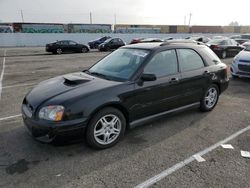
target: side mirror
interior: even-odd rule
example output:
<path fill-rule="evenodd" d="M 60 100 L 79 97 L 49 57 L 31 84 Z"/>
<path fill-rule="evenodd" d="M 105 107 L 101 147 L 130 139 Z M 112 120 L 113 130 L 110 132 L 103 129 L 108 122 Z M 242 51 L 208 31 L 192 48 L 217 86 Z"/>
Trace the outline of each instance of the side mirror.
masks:
<path fill-rule="evenodd" d="M 156 78 L 155 74 L 151 74 L 143 73 L 141 77 L 141 80 L 144 81 L 155 81 L 156 79 Z"/>

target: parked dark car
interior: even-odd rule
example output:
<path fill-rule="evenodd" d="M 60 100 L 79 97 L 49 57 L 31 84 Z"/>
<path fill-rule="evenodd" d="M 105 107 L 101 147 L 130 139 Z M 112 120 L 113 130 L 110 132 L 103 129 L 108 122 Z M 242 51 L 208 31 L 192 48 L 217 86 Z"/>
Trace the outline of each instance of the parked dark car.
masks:
<path fill-rule="evenodd" d="M 106 40 L 112 38 L 109 36 L 105 36 L 91 41 L 89 42 L 88 43 L 89 47 L 92 49 L 97 49 L 99 45 L 106 41 Z"/>
<path fill-rule="evenodd" d="M 89 52 L 89 47 L 86 45 L 80 44 L 70 40 L 63 40 L 61 41 L 57 41 L 52 43 L 46 44 L 46 51 L 48 52 L 52 52 L 54 54 L 61 54 L 65 52 L 69 53 L 70 52 L 80 52 L 85 53 Z"/>
<path fill-rule="evenodd" d="M 120 48 L 102 59 L 90 68 L 82 72 L 78 72 L 56 77 L 42 82 L 32 89 L 25 97 L 22 104 L 22 111 L 23 121 L 32 135 L 38 140 L 50 142 L 54 140 L 57 135 L 80 133 L 85 136 L 88 144 L 93 147 L 98 148 L 107 148 L 112 146 L 118 142 L 123 136 L 126 129 L 140 125 L 171 113 L 191 108 L 198 107 L 203 111 L 211 111 L 216 105 L 220 95 L 228 86 L 227 66 L 206 46 L 199 43 L 171 43 L 149 43 L 130 45 Z"/>
<path fill-rule="evenodd" d="M 106 40 L 106 41 L 98 46 L 99 51 L 105 51 L 114 50 L 120 48 L 120 47 L 125 45 L 125 43 L 122 39 L 118 38 L 113 38 Z"/>
<path fill-rule="evenodd" d="M 234 35 L 229 38 L 233 39 L 240 44 L 242 44 L 246 42 L 250 41 L 250 34 L 244 34 L 240 35 Z"/>
<path fill-rule="evenodd" d="M 220 39 L 214 39 L 210 40 L 207 44 L 220 58 L 233 57 L 239 53 L 240 51 L 244 49 L 244 47 L 242 46 L 234 40 L 232 39 L 227 38 L 224 38 Z"/>

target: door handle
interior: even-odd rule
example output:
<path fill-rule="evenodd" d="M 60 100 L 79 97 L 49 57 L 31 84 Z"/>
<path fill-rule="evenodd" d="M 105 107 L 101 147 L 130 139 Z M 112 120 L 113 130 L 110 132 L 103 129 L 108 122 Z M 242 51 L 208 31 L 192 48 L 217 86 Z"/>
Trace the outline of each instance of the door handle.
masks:
<path fill-rule="evenodd" d="M 179 78 L 175 77 L 173 78 L 171 78 L 169 82 L 170 83 L 174 83 L 179 82 Z"/>

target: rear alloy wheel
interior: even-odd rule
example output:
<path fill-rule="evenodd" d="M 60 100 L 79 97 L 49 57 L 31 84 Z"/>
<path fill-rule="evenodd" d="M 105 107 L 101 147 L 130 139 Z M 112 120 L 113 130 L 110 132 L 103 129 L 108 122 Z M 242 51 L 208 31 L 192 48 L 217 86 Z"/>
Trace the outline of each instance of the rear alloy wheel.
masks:
<path fill-rule="evenodd" d="M 227 53 L 226 50 L 222 52 L 222 59 L 225 59 L 227 57 Z"/>
<path fill-rule="evenodd" d="M 87 53 L 88 51 L 88 49 L 84 47 L 82 49 L 82 53 Z"/>
<path fill-rule="evenodd" d="M 214 85 L 212 85 L 210 86 L 205 93 L 205 94 L 201 102 L 201 103 L 200 107 L 201 111 L 207 112 L 205 111 L 211 111 L 216 105 L 218 101 L 219 97 L 219 90 L 217 86 L 217 85 L 212 84 Z"/>
<path fill-rule="evenodd" d="M 62 55 L 62 49 L 58 48 L 56 51 L 56 53 L 60 55 L 61 53 Z"/>
<path fill-rule="evenodd" d="M 91 146 L 98 149 L 103 149 L 108 148 L 114 145 L 123 137 L 125 130 L 126 125 L 126 121 L 124 115 L 118 110 L 114 108 L 105 108 L 97 113 L 93 118 L 88 126 L 86 134 L 87 143 Z"/>

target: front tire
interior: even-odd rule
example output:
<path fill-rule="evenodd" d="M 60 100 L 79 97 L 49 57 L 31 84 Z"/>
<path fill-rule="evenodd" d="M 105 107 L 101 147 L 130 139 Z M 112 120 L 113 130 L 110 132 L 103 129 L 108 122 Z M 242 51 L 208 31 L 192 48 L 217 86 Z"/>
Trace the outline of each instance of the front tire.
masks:
<path fill-rule="evenodd" d="M 56 52 L 58 55 L 62 54 L 62 49 L 61 48 L 57 48 L 56 51 Z"/>
<path fill-rule="evenodd" d="M 235 75 L 232 74 L 232 78 L 235 79 L 239 78 L 239 76 Z"/>
<path fill-rule="evenodd" d="M 89 51 L 88 48 L 84 47 L 83 47 L 81 51 L 83 53 L 87 53 Z"/>
<path fill-rule="evenodd" d="M 114 108 L 109 107 L 103 109 L 95 114 L 94 116 L 87 127 L 86 136 L 87 143 L 92 147 L 96 148 L 97 149 L 103 149 L 111 147 L 115 145 L 124 135 L 125 130 L 126 126 L 126 120 L 123 114 L 118 110 Z"/>
<path fill-rule="evenodd" d="M 200 110 L 204 112 L 207 112 L 212 110 L 216 105 L 218 101 L 219 97 L 219 89 L 217 85 L 213 84 L 206 90 L 206 91 L 200 103 Z"/>

